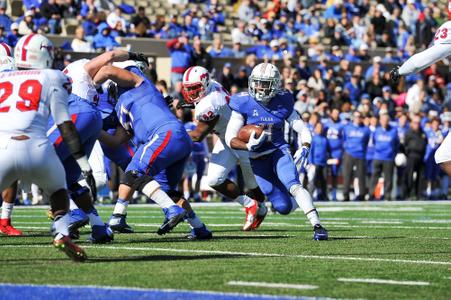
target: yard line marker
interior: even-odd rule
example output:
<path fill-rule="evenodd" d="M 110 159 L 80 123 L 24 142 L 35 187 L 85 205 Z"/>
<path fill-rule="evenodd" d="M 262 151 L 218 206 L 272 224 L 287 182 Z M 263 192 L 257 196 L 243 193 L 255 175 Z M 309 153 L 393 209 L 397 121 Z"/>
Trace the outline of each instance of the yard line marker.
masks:
<path fill-rule="evenodd" d="M 360 223 L 365 224 L 402 224 L 405 222 L 399 221 L 392 221 L 376 220 L 369 220 L 367 221 L 363 221 Z"/>
<path fill-rule="evenodd" d="M 230 281 L 226 284 L 234 286 L 240 286 L 261 287 L 269 288 L 290 289 L 295 289 L 299 290 L 312 289 L 316 289 L 319 287 L 315 285 L 301 284 L 294 284 L 278 283 L 260 282 L 256 282 L 234 281 Z"/>
<path fill-rule="evenodd" d="M 146 247 L 112 246 L 103 245 L 101 246 L 87 245 L 83 245 L 83 248 L 89 249 L 89 248 L 101 250 L 101 249 L 135 251 L 152 251 L 163 252 L 186 253 L 193 254 L 191 253 L 207 254 L 230 255 L 257 257 L 278 257 L 291 258 L 310 259 L 355 261 L 376 262 L 403 263 L 409 264 L 440 265 L 451 266 L 451 261 L 437 261 L 419 260 L 397 259 L 376 258 L 366 257 L 331 256 L 317 255 L 290 254 L 270 253 L 248 252 L 223 251 L 219 250 L 180 249 L 174 248 Z M 0 245 L 0 249 L 5 248 L 19 248 L 23 249 L 30 248 L 48 248 L 50 246 L 27 244 L 25 248 L 23 244 L 19 245 Z"/>
<path fill-rule="evenodd" d="M 427 286 L 431 284 L 429 282 L 419 281 L 398 281 L 392 280 L 378 279 L 352 278 L 338 278 L 337 281 L 345 282 L 364 283 L 380 284 L 399 285 L 406 285 L 423 286 Z"/>

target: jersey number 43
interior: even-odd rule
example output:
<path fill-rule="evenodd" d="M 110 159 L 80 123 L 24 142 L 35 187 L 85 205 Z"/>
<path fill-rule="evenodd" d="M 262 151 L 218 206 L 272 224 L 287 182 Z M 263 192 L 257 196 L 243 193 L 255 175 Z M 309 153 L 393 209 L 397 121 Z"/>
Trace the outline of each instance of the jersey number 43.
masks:
<path fill-rule="evenodd" d="M 29 111 L 37 111 L 39 106 L 40 98 L 42 87 L 41 83 L 37 80 L 25 80 L 20 86 L 18 95 L 21 99 L 16 102 L 16 108 L 20 111 L 24 112 Z M 13 83 L 6 81 L 4 82 L 0 82 L 0 113 L 4 113 L 10 111 L 10 106 L 2 106 L 3 102 L 4 102 L 12 95 L 13 91 Z"/>

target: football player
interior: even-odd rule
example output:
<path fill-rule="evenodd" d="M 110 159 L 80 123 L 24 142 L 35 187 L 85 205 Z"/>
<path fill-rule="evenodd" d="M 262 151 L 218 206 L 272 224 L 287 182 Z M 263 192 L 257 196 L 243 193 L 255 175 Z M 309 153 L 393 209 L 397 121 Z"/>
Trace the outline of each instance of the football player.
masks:
<path fill-rule="evenodd" d="M 90 176 L 91 170 L 86 156 L 82 148 L 78 134 L 69 116 L 67 105 L 68 91 L 71 85 L 69 79 L 59 71 L 51 69 L 53 61 L 53 45 L 45 36 L 38 34 L 29 34 L 21 38 L 18 42 L 15 49 L 15 64 L 19 71 L 4 72 L 0 74 L 0 86 L 2 97 L 0 108 L 0 171 L 0 189 L 2 190 L 18 180 L 28 183 L 35 182 L 49 195 L 51 208 L 54 218 L 52 225 L 53 245 L 75 261 L 86 261 L 87 256 L 83 249 L 73 243 L 69 237 L 68 224 L 69 220 L 68 209 L 69 203 L 64 176 L 64 169 L 57 156 L 53 147 L 46 136 L 46 127 L 50 114 L 61 132 L 62 137 L 85 176 Z"/>
<path fill-rule="evenodd" d="M 396 67 L 391 70 L 391 77 L 394 82 L 397 82 L 400 76 L 406 75 L 411 73 L 418 72 L 443 59 L 451 55 L 451 0 L 448 1 L 448 21 L 441 25 L 434 36 L 434 44 L 429 48 L 412 56 L 400 67 Z M 435 154 L 435 162 L 451 177 L 451 136 L 448 134 L 438 149 Z"/>
<path fill-rule="evenodd" d="M 210 162 L 208 166 L 207 179 L 209 186 L 227 197 L 233 199 L 239 203 L 245 208 L 246 214 L 245 222 L 243 228 L 246 231 L 258 228 L 266 215 L 267 211 L 264 201 L 264 196 L 258 186 L 250 164 L 248 151 L 232 150 L 225 142 L 225 134 L 228 122 L 232 112 L 228 104 L 230 97 L 229 93 L 217 82 L 210 79 L 210 74 L 206 69 L 200 66 L 194 66 L 186 70 L 183 76 L 182 87 L 182 94 L 186 103 L 195 104 L 195 117 L 198 123 L 195 129 L 188 133 L 194 142 L 202 141 L 209 133 L 213 132 L 217 134 L 219 138 L 215 144 L 211 156 Z M 244 194 L 240 194 L 239 188 L 234 182 L 227 178 L 232 168 L 236 166 L 239 161 L 246 187 L 251 191 L 252 195 L 257 198 L 259 202 Z"/>
<path fill-rule="evenodd" d="M 0 197 L 3 201 L 2 202 L 2 211 L 0 221 L 0 232 L 1 232 L 9 236 L 17 236 L 22 235 L 22 232 L 12 226 L 11 221 L 12 212 L 17 192 L 17 181 L 12 183 L 10 187 L 6 188 L 2 193 Z M 0 43 L 0 72 L 4 72 L 16 70 L 13 57 L 13 50 L 8 44 L 4 43 Z"/>
<path fill-rule="evenodd" d="M 185 163 L 189 157 L 192 147 L 192 143 L 183 125 L 170 111 L 163 96 L 139 69 L 132 65 L 128 66 L 122 65 L 123 69 L 112 66 L 104 66 L 94 78 L 94 82 L 101 84 L 109 78 L 118 84 L 118 101 L 115 107 L 122 128 L 118 127 L 114 136 L 101 132 L 100 141 L 111 147 L 119 146 L 131 138 L 134 144 L 138 146 L 137 150 L 125 171 L 125 181 L 119 186 L 119 197 L 109 223 L 111 227 L 119 230 L 126 225 L 125 220 L 126 210 L 130 199 L 134 191 L 138 190 L 161 206 L 166 217 L 163 225 L 158 229 L 158 234 L 165 234 L 172 230 L 175 226 L 186 218 L 192 228 L 189 239 L 208 239 L 212 237 L 211 233 L 197 216 L 177 188 L 183 174 Z"/>
<path fill-rule="evenodd" d="M 230 118 L 225 135 L 226 143 L 233 149 L 249 151 L 251 165 L 259 187 L 272 203 L 274 209 L 281 214 L 286 215 L 300 206 L 313 227 L 315 240 L 328 240 L 328 234 L 326 229 L 322 227 L 317 210 L 313 204 L 312 197 L 299 181 L 299 171 L 305 171 L 312 138 L 310 131 L 294 109 L 294 98 L 291 92 L 280 88 L 281 76 L 276 66 L 268 63 L 262 63 L 254 67 L 249 78 L 249 91 L 237 94 L 231 97 L 229 105 L 233 111 Z M 291 128 L 299 134 L 298 149 L 293 157 L 290 152 L 288 144 L 284 138 L 284 130 L 285 122 L 289 123 Z M 256 138 L 256 132 L 252 131 L 247 143 L 241 140 L 237 136 L 241 128 L 247 124 L 262 126 L 266 129 Z"/>

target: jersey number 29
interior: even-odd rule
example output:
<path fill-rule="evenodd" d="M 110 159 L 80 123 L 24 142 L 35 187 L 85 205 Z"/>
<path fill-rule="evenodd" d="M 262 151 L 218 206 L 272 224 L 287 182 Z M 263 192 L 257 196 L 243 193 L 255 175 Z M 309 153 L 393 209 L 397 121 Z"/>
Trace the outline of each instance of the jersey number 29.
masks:
<path fill-rule="evenodd" d="M 41 83 L 37 80 L 25 80 L 20 86 L 19 90 L 19 94 L 20 100 L 16 102 L 16 108 L 20 111 L 24 112 L 29 111 L 37 111 L 39 106 L 40 98 L 42 87 Z M 10 111 L 10 106 L 2 106 L 2 103 L 8 99 L 11 95 L 13 91 L 13 84 L 7 81 L 0 83 L 0 113 L 4 113 Z"/>

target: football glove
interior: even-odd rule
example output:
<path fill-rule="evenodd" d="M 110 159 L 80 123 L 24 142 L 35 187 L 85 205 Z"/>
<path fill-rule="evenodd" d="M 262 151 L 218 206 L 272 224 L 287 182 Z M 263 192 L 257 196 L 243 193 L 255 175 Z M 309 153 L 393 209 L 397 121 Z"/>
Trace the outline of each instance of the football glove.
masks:
<path fill-rule="evenodd" d="M 298 172 L 303 173 L 301 172 L 306 172 L 307 162 L 308 162 L 309 150 L 310 150 L 309 147 L 303 146 L 301 148 L 296 151 L 293 157 Z"/>
<path fill-rule="evenodd" d="M 168 95 L 164 97 L 164 99 L 168 107 L 171 108 L 173 107 L 174 98 L 172 96 Z"/>
<path fill-rule="evenodd" d="M 96 183 L 94 177 L 92 173 L 92 170 L 89 164 L 88 160 L 86 156 L 80 157 L 82 158 L 77 159 L 77 163 L 78 163 L 82 172 L 82 174 L 86 181 L 90 189 L 93 199 L 95 203 L 97 199 L 97 192 Z"/>
<path fill-rule="evenodd" d="M 266 131 L 263 131 L 259 137 L 257 138 L 255 137 L 256 133 L 256 132 L 253 130 L 250 135 L 248 143 L 247 142 L 246 146 L 249 151 L 254 151 L 260 147 L 266 140 L 268 135 Z"/>
<path fill-rule="evenodd" d="M 390 77 L 392 81 L 396 83 L 396 81 L 397 83 L 400 77 L 399 72 L 399 66 L 397 66 L 393 68 L 390 72 Z"/>

